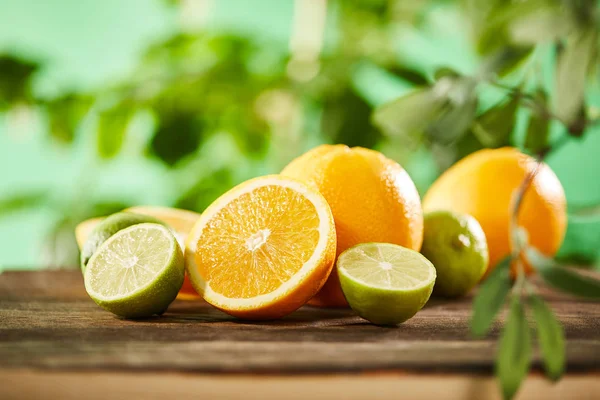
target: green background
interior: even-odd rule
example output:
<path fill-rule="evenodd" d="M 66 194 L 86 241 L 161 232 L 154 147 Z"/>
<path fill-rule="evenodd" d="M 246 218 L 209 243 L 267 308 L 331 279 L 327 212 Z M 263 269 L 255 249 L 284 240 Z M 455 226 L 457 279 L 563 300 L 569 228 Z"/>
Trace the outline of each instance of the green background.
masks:
<path fill-rule="evenodd" d="M 122 0 L 57 0 L 44 2 L 33 0 L 5 0 L 0 3 L 0 51 L 43 60 L 46 68 L 35 77 L 34 88 L 37 93 L 50 96 L 73 89 L 95 89 L 129 76 L 148 44 L 168 37 L 181 28 L 181 15 L 165 1 Z M 136 134 L 129 136 L 121 155 L 107 164 L 92 156 L 91 135 L 78 135 L 72 148 L 67 149 L 53 142 L 46 134 L 44 124 L 35 119 L 25 124 L 5 113 L 0 116 L 0 195 L 6 195 L 25 190 L 40 188 L 51 192 L 56 202 L 63 197 L 76 198 L 87 187 L 94 187 L 93 195 L 99 198 L 119 198 L 133 204 L 172 204 L 178 190 L 165 166 L 136 154 Z M 600 203 L 600 129 L 597 125 L 581 140 L 572 140 L 547 160 L 563 184 L 570 208 L 592 208 L 591 216 L 569 216 L 569 230 L 562 254 L 579 253 L 589 255 L 600 252 L 600 220 L 593 208 Z M 420 27 L 398 32 L 396 42 L 398 56 L 416 68 L 428 70 L 440 65 L 449 65 L 462 72 L 470 72 L 477 63 L 477 56 L 462 31 L 452 4 L 431 10 Z M 219 0 L 208 2 L 205 29 L 216 32 L 227 31 L 269 42 L 285 51 L 288 45 L 294 9 L 293 1 Z M 63 212 L 51 207 L 41 206 L 33 210 L 18 211 L 0 218 L 0 268 L 38 268 L 47 264 L 45 238 Z M 380 104 L 404 92 L 407 88 L 390 81 L 378 70 L 365 65 L 354 72 L 354 86 L 371 103 Z M 428 153 L 405 165 L 422 193 L 437 175 Z M 227 142 L 215 142 L 209 148 L 218 158 L 234 157 L 237 149 Z M 328 17 L 324 50 L 336 46 L 336 19 Z M 268 159 L 249 171 L 249 175 L 278 171 L 281 163 Z M 588 98 L 591 105 L 600 106 L 600 91 L 590 90 Z M 323 140 L 308 138 L 303 146 L 318 144 Z M 85 122 L 80 130 L 87 131 Z"/>

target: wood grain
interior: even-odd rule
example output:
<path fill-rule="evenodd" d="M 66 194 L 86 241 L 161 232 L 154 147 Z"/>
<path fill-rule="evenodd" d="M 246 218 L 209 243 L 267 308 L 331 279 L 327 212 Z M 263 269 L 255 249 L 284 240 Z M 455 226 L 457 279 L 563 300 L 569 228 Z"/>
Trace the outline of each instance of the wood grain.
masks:
<path fill-rule="evenodd" d="M 498 322 L 488 339 L 472 340 L 469 334 L 470 298 L 447 302 L 433 301 L 415 317 L 399 327 L 385 328 L 374 326 L 354 315 L 350 310 L 322 309 L 305 307 L 279 321 L 255 323 L 236 320 L 202 302 L 175 301 L 163 317 L 135 321 L 121 320 L 97 307 L 86 295 L 80 273 L 76 271 L 49 271 L 45 272 L 6 272 L 0 276 L 0 368 L 9 369 L 26 368 L 62 370 L 180 371 L 210 373 L 259 373 L 280 374 L 347 373 L 381 371 L 397 371 L 488 374 L 492 371 Z M 600 307 L 597 303 L 587 302 L 549 292 L 543 292 L 565 327 L 568 340 L 568 372 L 596 372 L 600 370 Z"/>

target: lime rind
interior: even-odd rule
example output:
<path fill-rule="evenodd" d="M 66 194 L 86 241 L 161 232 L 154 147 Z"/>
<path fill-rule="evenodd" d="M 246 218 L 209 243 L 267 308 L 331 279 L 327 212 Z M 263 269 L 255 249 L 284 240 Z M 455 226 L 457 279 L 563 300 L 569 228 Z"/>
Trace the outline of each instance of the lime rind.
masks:
<path fill-rule="evenodd" d="M 183 255 L 181 249 L 171 231 L 162 225 L 151 223 L 141 223 L 119 231 L 101 245 L 91 258 L 84 274 L 85 287 L 91 298 L 100 306 L 117 315 L 128 318 L 140 318 L 162 313 L 175 298 L 183 283 L 184 275 Z"/>

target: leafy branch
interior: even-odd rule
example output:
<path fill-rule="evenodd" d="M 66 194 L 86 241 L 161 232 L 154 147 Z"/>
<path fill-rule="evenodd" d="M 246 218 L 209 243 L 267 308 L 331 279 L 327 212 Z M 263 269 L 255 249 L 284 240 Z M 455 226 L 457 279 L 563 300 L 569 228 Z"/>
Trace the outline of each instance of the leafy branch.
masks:
<path fill-rule="evenodd" d="M 545 283 L 558 290 L 596 300 L 600 300 L 600 282 L 576 273 L 544 255 L 528 243 L 527 233 L 517 222 L 524 198 L 548 154 L 557 150 L 570 140 L 582 137 L 599 120 L 589 117 L 584 95 L 588 75 L 597 68 L 598 28 L 598 15 L 594 1 L 562 2 L 533 0 L 526 2 L 490 2 L 487 7 L 478 7 L 466 10 L 474 13 L 471 17 L 484 59 L 479 71 L 471 77 L 444 68 L 435 74 L 435 79 L 430 86 L 420 88 L 379 108 L 373 115 L 373 122 L 390 137 L 410 143 L 416 141 L 451 152 L 451 162 L 475 150 L 485 147 L 499 147 L 512 144 L 513 122 L 520 107 L 526 109 L 530 116 L 523 148 L 535 157 L 536 162 L 515 190 L 510 208 L 510 254 L 498 264 L 481 286 L 473 302 L 471 330 L 476 337 L 485 337 L 504 304 L 508 303 L 508 316 L 500 335 L 496 363 L 496 371 L 504 397 L 510 399 L 515 395 L 530 368 L 532 353 L 532 339 L 527 315 L 532 313 L 546 376 L 553 381 L 559 379 L 565 368 L 565 334 L 562 326 L 548 305 L 536 293 L 535 284 L 525 272 L 524 263 L 532 265 Z M 504 83 L 503 76 L 515 70 L 536 67 L 535 48 L 541 43 L 553 43 L 556 56 L 554 67 L 555 85 L 550 89 L 532 79 L 525 79 L 517 85 Z M 477 88 L 490 85 L 505 91 L 505 99 L 481 113 L 477 113 L 479 101 Z M 564 126 L 564 133 L 558 140 L 550 141 L 550 125 L 554 120 Z"/>

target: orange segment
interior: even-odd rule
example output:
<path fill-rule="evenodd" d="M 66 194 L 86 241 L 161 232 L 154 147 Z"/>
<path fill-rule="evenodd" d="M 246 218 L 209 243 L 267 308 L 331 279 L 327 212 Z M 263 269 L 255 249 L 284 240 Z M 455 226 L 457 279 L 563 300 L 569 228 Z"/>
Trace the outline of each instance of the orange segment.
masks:
<path fill-rule="evenodd" d="M 279 176 L 269 176 L 251 180 L 236 187 L 218 199 L 205 211 L 189 236 L 186 247 L 186 265 L 193 285 L 208 302 L 234 316 L 256 319 L 267 319 L 280 317 L 293 311 L 308 301 L 324 284 L 331 271 L 335 255 L 335 229 L 331 212 L 325 199 L 315 190 L 299 182 Z"/>

